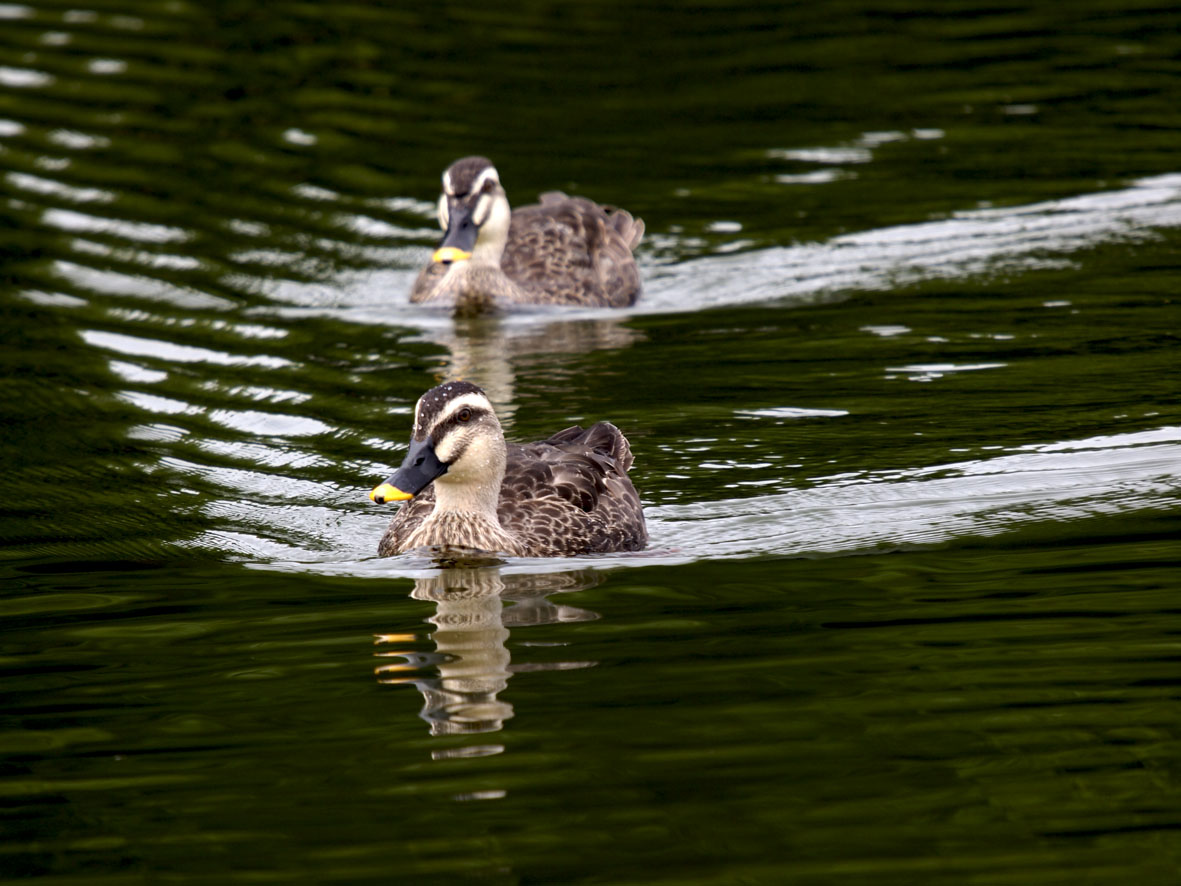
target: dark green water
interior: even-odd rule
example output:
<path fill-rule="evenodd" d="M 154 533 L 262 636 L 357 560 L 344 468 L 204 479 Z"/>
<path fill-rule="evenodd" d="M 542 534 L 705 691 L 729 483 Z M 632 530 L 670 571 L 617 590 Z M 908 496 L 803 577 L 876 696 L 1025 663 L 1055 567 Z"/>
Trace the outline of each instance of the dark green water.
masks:
<path fill-rule="evenodd" d="M 1181 864 L 1181 305 L 1181 12 L 1163 3 L 985 4 L 531 4 L 511 13 L 462 4 L 111 3 L 0 3 L 0 880 L 79 884 L 248 882 L 1175 884 Z M 512 437 L 533 440 L 576 421 L 614 420 L 630 437 L 653 540 L 645 554 L 440 571 L 424 558 L 373 556 L 389 514 L 365 495 L 402 458 L 413 400 L 433 383 L 459 374 L 488 388 Z M 517 203 L 556 186 L 627 207 L 648 223 L 640 258 L 647 291 L 636 309 L 457 322 L 405 302 L 434 238 L 438 173 L 458 155 L 489 154 Z"/>

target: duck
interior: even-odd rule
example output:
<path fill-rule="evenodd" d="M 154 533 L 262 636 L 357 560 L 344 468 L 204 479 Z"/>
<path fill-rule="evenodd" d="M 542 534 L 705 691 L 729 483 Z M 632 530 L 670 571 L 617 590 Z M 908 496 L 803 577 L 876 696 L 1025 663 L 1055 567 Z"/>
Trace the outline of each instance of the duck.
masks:
<path fill-rule="evenodd" d="M 470 550 L 520 557 L 559 557 L 643 550 L 649 537 L 640 500 L 628 474 L 634 459 L 627 439 L 613 423 L 601 421 L 586 429 L 572 425 L 542 441 L 524 444 L 507 442 L 493 406 L 481 387 L 466 381 L 450 381 L 425 392 L 416 403 L 409 450 L 397 471 L 369 493 L 374 503 L 403 502 L 378 545 L 378 556 L 391 556 L 421 547 Z"/>
<path fill-rule="evenodd" d="M 511 209 L 497 169 L 487 157 L 473 156 L 454 161 L 443 173 L 437 220 L 445 233 L 429 264 L 421 271 L 411 289 L 410 302 L 446 305 L 458 316 L 488 313 L 520 306 L 560 305 L 590 307 L 626 307 L 634 304 L 641 292 L 640 275 L 633 254 L 645 231 L 644 222 L 624 210 L 558 191 L 541 193 L 538 203 Z"/>

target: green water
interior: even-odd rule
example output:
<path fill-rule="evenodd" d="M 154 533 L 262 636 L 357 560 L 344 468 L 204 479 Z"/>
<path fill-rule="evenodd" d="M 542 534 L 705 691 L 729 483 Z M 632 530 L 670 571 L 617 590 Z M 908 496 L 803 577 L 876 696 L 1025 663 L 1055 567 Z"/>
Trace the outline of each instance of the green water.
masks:
<path fill-rule="evenodd" d="M 1174 884 L 1181 864 L 1181 609 L 1177 601 L 1181 491 L 1181 161 L 1181 13 L 1161 3 L 990 4 L 529 4 L 511 13 L 460 4 L 0 3 L 0 879 L 69 884 L 264 882 Z M 375 558 L 389 514 L 365 496 L 403 456 L 414 399 L 439 380 L 462 375 L 486 387 L 513 439 L 537 439 L 574 422 L 613 421 L 630 437 L 653 544 L 640 554 L 439 570 L 425 557 Z M 406 304 L 407 289 L 438 235 L 433 215 L 441 168 L 468 152 L 492 156 L 513 201 L 558 187 L 624 206 L 648 223 L 639 257 L 646 291 L 636 309 L 460 321 Z"/>

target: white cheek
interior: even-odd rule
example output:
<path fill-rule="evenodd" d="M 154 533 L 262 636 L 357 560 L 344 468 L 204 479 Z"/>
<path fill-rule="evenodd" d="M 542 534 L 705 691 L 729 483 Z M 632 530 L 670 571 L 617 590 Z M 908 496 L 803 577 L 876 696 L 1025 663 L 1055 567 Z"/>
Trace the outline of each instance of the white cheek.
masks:
<path fill-rule="evenodd" d="M 486 216 L 482 222 L 480 228 L 479 240 L 486 243 L 501 241 L 507 236 L 511 220 L 511 211 L 506 200 L 487 196 L 481 199 L 488 201 Z"/>
<path fill-rule="evenodd" d="M 450 464 L 448 470 L 444 477 L 453 482 L 477 482 L 489 472 L 491 463 L 488 441 L 482 435 L 474 433 L 471 429 L 465 429 L 464 433 L 452 433 L 436 449 L 437 458 Z"/>
<path fill-rule="evenodd" d="M 493 199 L 486 194 L 480 197 L 475 207 L 472 217 L 474 223 L 479 227 L 484 225 L 492 208 Z"/>
<path fill-rule="evenodd" d="M 441 195 L 438 204 L 438 219 L 441 228 L 445 231 L 448 227 L 449 215 L 448 201 L 446 195 Z"/>
<path fill-rule="evenodd" d="M 461 438 L 459 434 L 449 434 L 435 446 L 435 452 L 436 458 L 441 462 L 451 464 L 454 460 L 457 452 L 461 450 L 460 441 Z"/>

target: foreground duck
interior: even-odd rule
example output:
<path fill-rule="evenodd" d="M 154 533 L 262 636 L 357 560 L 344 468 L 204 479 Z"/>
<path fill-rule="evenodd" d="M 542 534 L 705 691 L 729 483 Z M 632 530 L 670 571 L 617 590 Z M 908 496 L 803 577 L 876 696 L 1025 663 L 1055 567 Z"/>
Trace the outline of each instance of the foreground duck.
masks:
<path fill-rule="evenodd" d="M 427 392 L 417 402 L 409 451 L 399 470 L 369 494 L 374 502 L 404 501 L 377 548 L 379 556 L 389 556 L 422 546 L 457 547 L 527 557 L 563 556 L 643 549 L 648 538 L 640 500 L 627 474 L 634 460 L 627 440 L 614 425 L 602 421 L 585 430 L 575 425 L 543 441 L 529 444 L 507 443 L 490 401 L 479 386 L 461 381 L 445 383 Z"/>
<path fill-rule="evenodd" d="M 539 203 L 512 210 L 494 165 L 485 157 L 467 157 L 452 164 L 442 175 L 443 190 L 438 207 L 439 222 L 445 234 L 430 263 L 418 276 L 411 293 L 411 301 L 438 303 L 452 307 L 457 314 L 473 314 L 521 305 L 629 306 L 635 302 L 641 290 L 639 272 L 632 253 L 644 233 L 644 224 L 626 211 L 555 191 L 541 194 Z"/>

